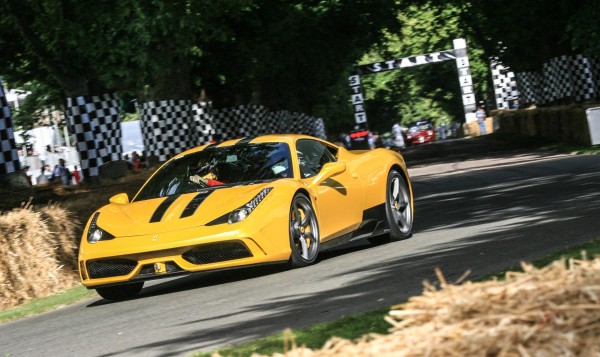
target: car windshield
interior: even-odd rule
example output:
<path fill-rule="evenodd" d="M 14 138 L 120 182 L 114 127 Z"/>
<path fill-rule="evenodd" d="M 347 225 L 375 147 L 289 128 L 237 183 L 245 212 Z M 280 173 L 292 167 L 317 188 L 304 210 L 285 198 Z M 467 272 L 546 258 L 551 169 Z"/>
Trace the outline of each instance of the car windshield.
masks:
<path fill-rule="evenodd" d="M 196 192 L 202 189 L 224 187 L 262 182 L 288 177 L 292 177 L 291 158 L 288 145 L 283 143 L 267 143 L 251 144 L 247 143 L 223 147 L 208 147 L 202 151 L 179 157 L 169 162 L 164 166 L 149 180 L 133 201 L 144 200 L 166 196 Z"/>
<path fill-rule="evenodd" d="M 407 132 L 411 133 L 415 133 L 421 131 L 431 130 L 432 129 L 432 125 L 427 123 L 423 124 L 419 124 L 415 126 L 410 127 L 409 131 Z"/>

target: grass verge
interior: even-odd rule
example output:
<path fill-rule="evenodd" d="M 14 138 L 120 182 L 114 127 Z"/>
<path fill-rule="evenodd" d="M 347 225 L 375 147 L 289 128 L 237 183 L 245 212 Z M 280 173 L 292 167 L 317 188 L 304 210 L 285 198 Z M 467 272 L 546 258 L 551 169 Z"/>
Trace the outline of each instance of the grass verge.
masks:
<path fill-rule="evenodd" d="M 89 290 L 82 286 L 78 286 L 64 291 L 58 294 L 42 298 L 32 300 L 13 308 L 2 311 L 0 311 L 0 322 L 3 322 L 30 316 L 38 314 L 72 304 L 95 295 L 95 290 Z"/>

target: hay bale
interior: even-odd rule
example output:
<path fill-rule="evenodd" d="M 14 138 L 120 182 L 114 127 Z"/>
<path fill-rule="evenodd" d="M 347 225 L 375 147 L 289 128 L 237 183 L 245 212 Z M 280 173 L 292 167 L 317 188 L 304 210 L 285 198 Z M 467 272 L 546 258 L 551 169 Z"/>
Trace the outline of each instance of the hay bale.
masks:
<path fill-rule="evenodd" d="M 0 308 L 12 307 L 31 299 L 47 296 L 61 291 L 72 286 L 78 281 L 72 269 L 64 269 L 65 264 L 58 258 L 69 255 L 57 248 L 62 244 L 66 244 L 66 250 L 70 250 L 74 243 L 64 243 L 69 240 L 76 241 L 71 231 L 57 230 L 57 227 L 69 227 L 63 222 L 57 222 L 57 219 L 68 221 L 68 214 L 55 207 L 46 209 L 46 216 L 39 212 L 34 211 L 31 207 L 25 207 L 0 215 L 0 289 Z"/>
<path fill-rule="evenodd" d="M 392 326 L 388 335 L 368 335 L 355 342 L 337 338 L 330 339 L 321 350 L 295 348 L 283 354 L 277 352 L 276 356 L 423 356 L 600 356 L 600 258 L 590 261 L 583 260 L 557 261 L 541 270 L 524 263 L 522 273 L 509 272 L 503 282 L 495 280 L 477 283 L 468 282 L 462 285 L 452 285 L 447 283 L 439 270 L 437 272 L 441 289 L 426 282 L 424 294 L 411 298 L 407 303 L 393 307 L 386 319 Z"/>
<path fill-rule="evenodd" d="M 530 355 L 551 356 L 562 355 L 585 356 L 598 355 L 600 348 L 598 341 L 600 333 L 600 258 L 592 261 L 573 261 L 567 266 L 564 261 L 558 261 L 540 270 L 524 263 L 522 273 L 508 273 L 505 281 L 492 281 L 455 286 L 447 284 L 438 271 L 442 287 L 441 291 L 428 284 L 422 296 L 411 299 L 407 304 L 395 307 L 390 313 L 388 321 L 393 324 L 393 335 L 405 341 L 405 349 L 412 345 L 407 355 L 419 355 L 434 348 L 433 356 L 447 355 L 445 351 L 458 351 L 463 355 L 503 355 L 507 356 Z M 412 335 L 418 335 L 423 339 L 420 343 Z"/>
<path fill-rule="evenodd" d="M 535 111 L 519 111 L 518 114 L 521 118 L 523 129 L 523 134 L 530 136 L 534 136 L 538 135 L 538 131 L 536 119 L 535 114 L 534 116 Z"/>
<path fill-rule="evenodd" d="M 73 218 L 71 213 L 55 204 L 41 208 L 39 211 L 41 215 L 46 222 L 50 233 L 54 238 L 49 242 L 55 250 L 56 259 L 62 264 L 71 272 L 76 273 L 78 268 L 77 265 L 77 251 L 79 243 L 79 232 L 81 225 L 79 221 Z"/>

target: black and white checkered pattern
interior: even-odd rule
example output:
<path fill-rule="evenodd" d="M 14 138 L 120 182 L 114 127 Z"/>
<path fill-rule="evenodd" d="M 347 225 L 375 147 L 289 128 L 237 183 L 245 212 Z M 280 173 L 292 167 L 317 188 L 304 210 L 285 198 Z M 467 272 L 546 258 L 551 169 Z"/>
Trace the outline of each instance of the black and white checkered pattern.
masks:
<path fill-rule="evenodd" d="M 247 136 L 252 136 L 273 133 L 300 133 L 325 138 L 325 131 L 322 119 L 311 117 L 304 114 L 287 111 L 270 111 L 267 107 L 256 105 L 248 105 L 231 108 L 218 109 L 211 112 L 211 118 L 213 127 L 216 133 L 220 135 L 223 140 Z"/>
<path fill-rule="evenodd" d="M 292 127 L 294 121 L 290 112 L 282 110 L 278 111 L 272 113 L 267 119 L 267 125 L 270 133 L 292 133 Z"/>
<path fill-rule="evenodd" d="M 327 137 L 325 124 L 322 118 L 315 118 L 312 125 L 313 125 L 313 131 L 312 135 L 319 138 L 324 139 L 328 138 Z"/>
<path fill-rule="evenodd" d="M 600 75 L 600 68 L 595 65 L 595 61 L 583 55 L 577 55 L 573 56 L 562 56 L 554 58 L 544 64 L 541 73 L 531 72 L 516 73 L 518 87 L 525 102 L 531 103 L 544 104 L 553 102 L 564 98 L 571 97 L 577 101 L 582 101 L 594 98 L 599 95 Z"/>
<path fill-rule="evenodd" d="M 286 111 L 270 111 L 267 107 L 256 105 L 244 105 L 231 108 L 213 109 L 210 103 L 191 103 L 191 101 L 164 101 L 143 103 L 141 126 L 145 149 L 148 156 L 152 156 L 161 162 L 184 150 L 207 143 L 217 138 L 221 141 L 247 136 L 254 136 L 272 133 L 302 133 L 326 139 L 325 127 L 322 119 L 310 117 L 303 114 Z"/>
<path fill-rule="evenodd" d="M 253 105 L 242 105 L 237 107 L 214 110 L 211 113 L 212 120 L 217 134 L 219 134 L 222 140 L 231 139 L 242 137 L 260 135 L 268 132 L 272 132 L 269 123 L 268 117 L 270 113 L 267 109 L 261 106 Z"/>
<path fill-rule="evenodd" d="M 16 172 L 20 170 L 20 166 L 14 134 L 13 123 L 10 110 L 1 81 L 0 82 L 0 174 L 6 174 Z"/>
<path fill-rule="evenodd" d="M 194 144 L 194 146 L 198 146 L 203 145 L 210 142 L 215 139 L 215 128 L 213 124 L 212 119 L 210 116 L 211 108 L 211 104 L 206 102 L 199 103 L 193 103 L 192 106 L 193 119 L 194 123 L 195 131 L 197 139 Z"/>
<path fill-rule="evenodd" d="M 494 87 L 496 103 L 498 109 L 509 109 L 510 105 L 509 106 L 510 101 L 515 100 L 519 98 L 519 92 L 516 81 L 515 74 L 504 67 L 501 63 L 492 61 L 491 66 L 492 76 Z"/>
<path fill-rule="evenodd" d="M 544 103 L 543 78 L 542 73 L 534 72 L 521 72 L 516 74 L 516 79 L 518 87 L 520 92 L 520 96 L 521 100 L 525 103 Z"/>
<path fill-rule="evenodd" d="M 563 98 L 572 96 L 573 90 L 570 78 L 570 58 L 567 56 L 562 56 L 551 59 L 543 65 L 542 73 L 543 71 L 545 86 L 544 84 L 545 95 L 544 97 L 546 102 L 552 102 Z"/>
<path fill-rule="evenodd" d="M 99 167 L 106 162 L 121 160 L 122 154 L 120 117 L 119 119 L 120 110 L 117 96 L 113 94 L 105 94 L 100 96 L 81 96 L 67 99 L 67 118 L 71 131 L 75 135 L 76 147 L 80 157 L 81 167 L 84 177 L 99 176 Z"/>
<path fill-rule="evenodd" d="M 592 77 L 596 87 L 596 97 L 600 96 L 600 58 L 598 57 L 591 57 L 589 58 L 592 72 Z"/>
<path fill-rule="evenodd" d="M 594 80 L 593 70 L 591 61 L 582 54 L 572 57 L 570 65 L 570 76 L 572 83 L 573 93 L 575 100 L 580 101 L 587 100 L 595 97 L 597 92 L 597 86 Z"/>
<path fill-rule="evenodd" d="M 195 115 L 192 111 L 192 102 L 189 100 L 165 100 L 161 101 L 146 102 L 142 104 L 141 127 L 145 150 L 148 156 L 155 157 L 158 161 L 163 162 L 175 155 L 197 145 L 198 137 L 194 123 Z"/>

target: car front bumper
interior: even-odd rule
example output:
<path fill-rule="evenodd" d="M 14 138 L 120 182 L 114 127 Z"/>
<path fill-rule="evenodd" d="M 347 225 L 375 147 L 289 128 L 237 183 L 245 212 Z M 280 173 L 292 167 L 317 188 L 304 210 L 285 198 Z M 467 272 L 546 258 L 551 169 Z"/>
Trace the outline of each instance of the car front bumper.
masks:
<path fill-rule="evenodd" d="M 270 234 L 264 231 L 252 229 L 255 225 L 241 225 L 237 230 L 226 224 L 211 227 L 205 226 L 155 234 L 116 238 L 91 244 L 85 241 L 81 244 L 78 261 L 81 282 L 85 287 L 92 288 L 123 283 L 161 278 L 172 275 L 287 261 L 290 255 L 289 242 L 285 241 L 269 239 Z"/>

